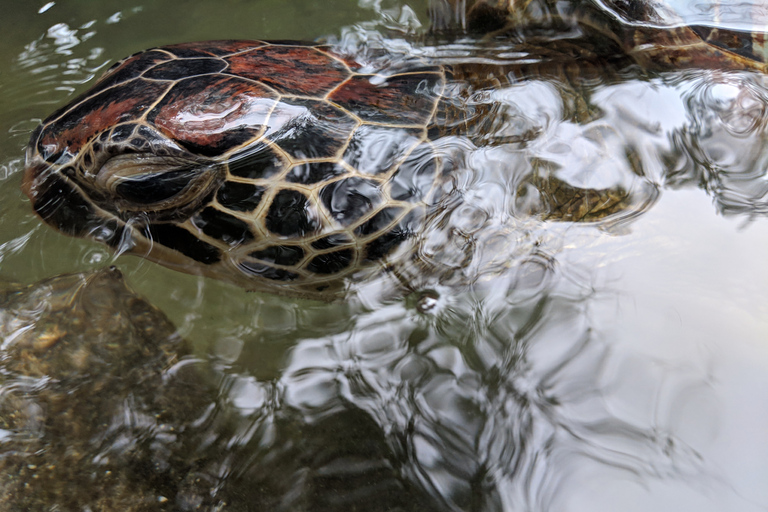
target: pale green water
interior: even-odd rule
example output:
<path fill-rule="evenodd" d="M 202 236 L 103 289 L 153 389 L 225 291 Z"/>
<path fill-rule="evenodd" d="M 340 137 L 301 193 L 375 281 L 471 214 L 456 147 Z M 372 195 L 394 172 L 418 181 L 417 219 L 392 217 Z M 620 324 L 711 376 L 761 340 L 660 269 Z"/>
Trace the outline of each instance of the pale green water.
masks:
<path fill-rule="evenodd" d="M 587 127 L 563 121 L 555 87 L 536 79 L 498 93 L 543 134 L 526 149 L 500 147 L 472 152 L 469 166 L 482 177 L 467 179 L 466 198 L 478 208 L 506 184 L 493 171 L 534 157 L 560 162 L 576 176 L 612 176 L 628 167 L 619 148 L 631 144 L 641 157 L 645 182 L 660 186 L 659 201 L 632 222 L 613 229 L 549 224 L 531 233 L 543 242 L 537 252 L 519 238 L 519 272 L 491 279 L 490 289 L 474 293 L 445 287 L 431 312 L 419 314 L 413 297 L 378 302 L 375 284 L 363 289 L 363 301 L 329 305 L 251 294 L 223 284 L 177 273 L 134 257 L 114 258 L 98 243 L 70 239 L 41 224 L 19 190 L 24 146 L 34 125 L 120 57 L 157 44 L 217 38 L 313 39 L 382 15 L 353 1 L 264 1 L 116 3 L 57 2 L 44 11 L 45 2 L 8 4 L 0 22 L 4 40 L 0 56 L 0 277 L 28 283 L 57 274 L 117 264 L 133 287 L 169 315 L 182 332 L 227 373 L 221 392 L 242 417 L 239 441 L 252 444 L 274 408 L 293 408 L 312 423 L 352 404 L 374 418 L 396 453 L 402 475 L 434 500 L 439 510 L 632 511 L 756 511 L 768 509 L 768 270 L 768 225 L 766 221 L 766 80 L 749 74 L 690 73 L 605 87 L 594 94 L 604 116 Z M 750 89 L 762 103 L 755 125 L 745 134 L 712 114 L 713 97 L 725 102 Z M 245 460 L 234 471 L 250 475 L 260 460 Z M 425 23 L 425 5 L 412 2 L 412 11 Z M 691 16 L 708 15 L 700 5 Z M 735 26 L 738 14 L 724 21 Z"/>

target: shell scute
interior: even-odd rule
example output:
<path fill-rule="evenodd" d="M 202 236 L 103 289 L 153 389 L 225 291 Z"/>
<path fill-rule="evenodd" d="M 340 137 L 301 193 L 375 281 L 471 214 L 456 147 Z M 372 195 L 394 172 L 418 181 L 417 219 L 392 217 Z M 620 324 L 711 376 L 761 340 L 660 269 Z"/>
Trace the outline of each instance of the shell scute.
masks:
<path fill-rule="evenodd" d="M 234 77 L 227 77 L 220 75 L 205 75 L 178 81 L 147 116 L 148 121 L 152 122 L 166 135 L 193 152 L 207 156 L 217 156 L 254 139 L 264 132 L 266 121 L 276 102 L 276 95 L 264 86 Z"/>
<path fill-rule="evenodd" d="M 266 46 L 267 42 L 256 40 L 213 40 L 212 41 L 185 43 L 181 43 L 162 47 L 162 49 L 171 53 L 179 57 L 186 57 L 225 56 L 235 53 Z"/>
<path fill-rule="evenodd" d="M 327 98 L 344 109 L 354 112 L 362 121 L 399 126 L 408 125 L 425 126 L 432 114 L 442 89 L 443 79 L 440 73 L 429 73 L 408 73 L 384 77 L 377 75 L 355 75 L 333 91 Z"/>
<path fill-rule="evenodd" d="M 227 68 L 227 63 L 219 59 L 211 58 L 193 58 L 191 59 L 177 59 L 161 63 L 149 69 L 142 74 L 144 78 L 159 80 L 177 80 L 200 75 L 217 73 Z"/>
<path fill-rule="evenodd" d="M 287 182 L 309 185 L 320 183 L 347 173 L 347 169 L 337 163 L 331 162 L 309 162 L 296 165 L 289 171 L 285 178 Z"/>
<path fill-rule="evenodd" d="M 216 198 L 219 204 L 226 208 L 240 212 L 249 212 L 255 210 L 261 202 L 262 197 L 265 191 L 265 187 L 247 183 L 233 182 L 225 181 L 217 191 Z"/>
<path fill-rule="evenodd" d="M 161 63 L 173 60 L 173 57 L 164 52 L 151 50 L 131 56 L 116 64 L 100 78 L 95 87 L 94 91 L 102 90 L 134 79 L 141 75 L 145 71 Z"/>
<path fill-rule="evenodd" d="M 333 252 L 320 254 L 315 257 L 307 264 L 306 269 L 317 274 L 335 274 L 349 267 L 354 258 L 354 251 L 351 249 L 343 249 Z"/>
<path fill-rule="evenodd" d="M 228 165 L 229 173 L 233 176 L 254 180 L 261 179 L 268 179 L 279 173 L 290 164 L 271 147 L 263 143 L 257 143 L 233 155 L 229 158 Z"/>
<path fill-rule="evenodd" d="M 274 245 L 258 251 L 251 252 L 248 256 L 262 261 L 279 265 L 290 266 L 296 265 L 304 259 L 305 254 L 303 249 L 297 246 L 279 245 Z"/>
<path fill-rule="evenodd" d="M 199 213 L 191 218 L 192 224 L 208 236 L 222 241 L 230 246 L 238 246 L 253 240 L 254 236 L 250 229 L 249 224 L 242 220 L 229 214 L 210 206 L 205 208 Z"/>
<path fill-rule="evenodd" d="M 280 101 L 272 113 L 273 125 L 281 125 L 279 130 L 266 135 L 295 160 L 315 158 L 330 158 L 336 156 L 347 144 L 352 133 L 357 125 L 357 121 L 352 118 L 349 114 L 323 101 L 293 98 Z M 277 121 L 282 118 L 282 122 Z"/>
<path fill-rule="evenodd" d="M 312 248 L 319 250 L 324 250 L 353 245 L 354 241 L 345 233 L 337 233 L 318 239 L 311 243 Z"/>
<path fill-rule="evenodd" d="M 283 189 L 278 192 L 273 199 L 265 219 L 266 228 L 271 232 L 284 237 L 293 238 L 302 237 L 314 233 L 320 228 L 320 224 L 310 210 L 310 201 L 303 193 L 290 189 Z"/>
<path fill-rule="evenodd" d="M 55 162 L 63 152 L 76 153 L 92 138 L 118 124 L 139 119 L 153 102 L 164 93 L 168 86 L 166 84 L 135 80 L 103 91 L 70 108 L 59 118 L 44 127 L 38 142 L 38 151 L 47 162 Z"/>
<path fill-rule="evenodd" d="M 333 89 L 350 76 L 350 72 L 342 62 L 309 46 L 284 46 L 271 44 L 271 45 L 225 58 L 230 65 L 229 72 L 235 75 L 257 81 L 267 85 L 283 94 L 321 97 Z"/>

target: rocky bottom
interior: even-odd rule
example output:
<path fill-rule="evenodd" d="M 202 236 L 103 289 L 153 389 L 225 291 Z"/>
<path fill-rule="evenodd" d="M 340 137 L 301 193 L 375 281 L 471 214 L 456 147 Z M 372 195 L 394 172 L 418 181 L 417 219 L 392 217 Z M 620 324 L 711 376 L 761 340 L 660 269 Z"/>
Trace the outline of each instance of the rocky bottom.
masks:
<path fill-rule="evenodd" d="M 188 345 L 164 314 L 127 288 L 115 267 L 94 272 L 55 277 L 27 287 L 11 287 L 0 293 L 0 510 L 48 511 L 53 510 L 103 511 L 228 510 L 431 510 L 429 501 L 401 476 L 390 443 L 370 416 L 353 406 L 309 423 L 290 410 L 273 410 L 271 420 L 260 422 L 265 431 L 237 447 L 238 415 L 218 390 L 216 374 L 206 361 L 191 357 Z"/>

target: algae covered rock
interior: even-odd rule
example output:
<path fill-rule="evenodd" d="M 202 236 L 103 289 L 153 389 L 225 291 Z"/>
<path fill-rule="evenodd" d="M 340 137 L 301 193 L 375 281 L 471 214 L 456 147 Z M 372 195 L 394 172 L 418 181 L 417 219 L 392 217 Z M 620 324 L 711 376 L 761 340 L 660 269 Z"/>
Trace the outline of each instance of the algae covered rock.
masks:
<path fill-rule="evenodd" d="M 111 268 L 88 273 L 59 276 L 28 286 L 0 290 L 0 511 L 161 511 L 247 512 L 259 510 L 340 512 L 350 510 L 391 511 L 434 511 L 430 497 L 402 474 L 401 444 L 389 438 L 369 414 L 351 404 L 309 416 L 284 404 L 279 383 L 260 383 L 272 390 L 273 400 L 248 415 L 233 405 L 232 382 L 250 381 L 250 376 L 214 369 L 207 361 L 190 357 L 188 346 L 163 313 L 127 288 L 118 269 Z"/>
<path fill-rule="evenodd" d="M 189 349 L 164 314 L 127 288 L 118 269 L 112 268 L 92 272 L 55 277 L 33 285 L 0 291 L 0 510 L 80 510 L 119 511 L 170 510 L 188 472 L 191 456 L 182 455 L 180 436 L 185 424 L 201 414 L 208 401 L 204 385 L 190 385 L 192 360 L 182 360 Z"/>

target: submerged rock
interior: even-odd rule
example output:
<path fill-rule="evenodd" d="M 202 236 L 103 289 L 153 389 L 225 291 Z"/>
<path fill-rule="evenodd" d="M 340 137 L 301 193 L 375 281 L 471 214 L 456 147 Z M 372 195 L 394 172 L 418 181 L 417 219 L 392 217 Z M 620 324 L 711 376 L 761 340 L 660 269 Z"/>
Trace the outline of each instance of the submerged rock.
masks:
<path fill-rule="evenodd" d="M 114 267 L 93 272 L 55 277 L 30 286 L 0 292 L 0 496 L 0 510 L 85 510 L 116 511 L 173 510 L 172 496 L 180 491 L 191 460 L 181 449 L 180 437 L 185 424 L 196 418 L 210 401 L 205 386 L 184 378 L 188 346 L 165 315 L 126 287 L 120 272 Z"/>
<path fill-rule="evenodd" d="M 274 387 L 271 401 L 247 416 L 232 405 L 228 383 L 238 375 L 215 372 L 206 362 L 189 356 L 189 346 L 162 312 L 127 288 L 118 269 L 110 268 L 93 272 L 60 276 L 28 286 L 0 291 L 0 510 L 132 512 L 147 511 L 340 511 L 434 510 L 429 497 L 403 475 L 401 445 L 389 438 L 369 414 L 351 404 L 311 418 L 284 404 L 278 387 Z"/>

